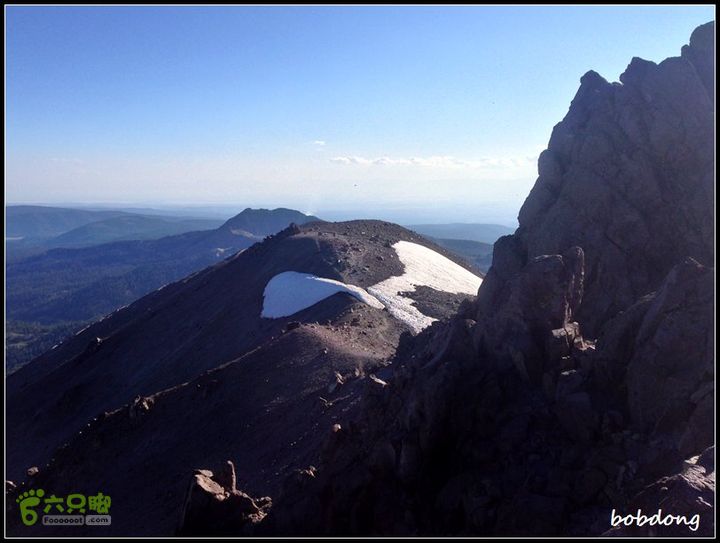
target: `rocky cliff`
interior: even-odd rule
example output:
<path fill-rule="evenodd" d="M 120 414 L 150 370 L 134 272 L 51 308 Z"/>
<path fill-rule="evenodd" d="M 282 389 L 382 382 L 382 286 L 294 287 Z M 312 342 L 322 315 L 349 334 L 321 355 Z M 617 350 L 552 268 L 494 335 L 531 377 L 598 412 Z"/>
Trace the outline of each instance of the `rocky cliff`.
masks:
<path fill-rule="evenodd" d="M 576 316 L 593 337 L 607 320 L 630 305 L 641 296 L 657 289 L 671 268 L 688 255 L 707 265 L 713 263 L 714 125 L 714 90 L 713 86 L 714 24 L 698 27 L 680 55 L 657 64 L 634 57 L 618 83 L 609 83 L 592 70 L 581 78 L 581 85 L 564 120 L 554 127 L 548 147 L 538 160 L 539 178 L 520 211 L 518 232 L 495 247 L 495 260 L 504 263 L 489 274 L 479 312 L 491 314 L 496 301 L 494 293 L 507 291 L 503 287 L 520 268 L 539 255 L 560 254 L 574 245 L 585 251 L 585 299 Z"/>

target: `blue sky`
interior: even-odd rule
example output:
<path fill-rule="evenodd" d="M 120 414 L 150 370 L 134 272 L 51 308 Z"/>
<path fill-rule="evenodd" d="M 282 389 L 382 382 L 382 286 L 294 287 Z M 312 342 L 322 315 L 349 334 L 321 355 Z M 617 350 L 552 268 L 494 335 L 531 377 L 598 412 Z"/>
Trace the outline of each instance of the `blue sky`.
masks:
<path fill-rule="evenodd" d="M 6 7 L 6 196 L 11 202 L 172 204 L 285 205 L 308 211 L 414 220 L 469 220 L 511 223 L 536 177 L 535 158 L 546 145 L 553 125 L 562 119 L 584 73 L 590 68 L 615 81 L 634 55 L 654 61 L 677 55 L 695 27 L 714 18 L 714 6 L 678 7 L 175 7 Z"/>

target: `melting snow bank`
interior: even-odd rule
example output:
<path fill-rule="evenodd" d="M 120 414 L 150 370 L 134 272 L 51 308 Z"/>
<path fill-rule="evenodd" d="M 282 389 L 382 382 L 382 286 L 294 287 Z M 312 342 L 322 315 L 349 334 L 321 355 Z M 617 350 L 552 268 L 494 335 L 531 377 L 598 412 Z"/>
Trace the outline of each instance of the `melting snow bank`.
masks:
<path fill-rule="evenodd" d="M 334 280 L 303 273 L 288 271 L 274 276 L 267 284 L 264 291 L 264 301 L 261 316 L 265 318 L 276 318 L 288 316 L 309 307 L 338 292 L 346 292 L 361 301 L 373 307 L 380 309 L 384 307 L 376 298 L 360 287 L 350 285 Z"/>
<path fill-rule="evenodd" d="M 419 286 L 425 286 L 440 291 L 456 294 L 476 295 L 482 279 L 444 256 L 422 245 L 404 241 L 400 241 L 392 245 L 405 268 L 403 275 L 391 277 L 369 288 L 368 292 L 382 302 L 393 316 L 405 322 L 416 334 L 436 320 L 423 314 L 414 306 L 412 298 L 400 294 L 411 293 Z"/>
<path fill-rule="evenodd" d="M 309 307 L 338 292 L 344 292 L 377 309 L 387 308 L 391 315 L 407 324 L 416 334 L 437 320 L 423 314 L 413 304 L 413 299 L 405 295 L 415 291 L 417 286 L 424 286 L 440 291 L 456 294 L 476 295 L 482 279 L 451 260 L 424 246 L 406 241 L 400 241 L 392 245 L 404 267 L 404 275 L 391 277 L 364 290 L 360 287 L 308 274 L 291 271 L 281 273 L 272 278 L 265 287 L 263 308 L 261 316 L 265 318 L 277 318 L 291 315 Z"/>

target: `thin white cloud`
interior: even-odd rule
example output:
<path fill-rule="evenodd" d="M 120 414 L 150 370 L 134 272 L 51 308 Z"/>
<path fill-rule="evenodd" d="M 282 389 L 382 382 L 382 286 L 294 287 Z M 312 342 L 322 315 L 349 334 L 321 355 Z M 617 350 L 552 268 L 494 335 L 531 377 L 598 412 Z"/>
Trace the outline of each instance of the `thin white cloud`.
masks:
<path fill-rule="evenodd" d="M 339 164 L 345 164 L 349 165 L 353 164 L 360 165 L 368 165 L 372 163 L 372 161 L 368 159 L 362 157 L 354 156 L 338 156 L 330 159 L 331 162 Z"/>
<path fill-rule="evenodd" d="M 78 158 L 62 157 L 53 157 L 52 156 L 51 161 L 55 163 L 70 164 L 83 164 L 83 160 Z"/>
<path fill-rule="evenodd" d="M 312 144 L 318 147 L 324 147 L 326 144 L 327 143 L 323 140 L 316 140 L 312 141 Z"/>
<path fill-rule="evenodd" d="M 463 159 L 447 155 L 440 155 L 404 157 L 391 157 L 387 156 L 375 157 L 349 156 L 337 156 L 330 159 L 331 163 L 347 165 L 382 166 L 413 166 L 425 168 L 460 169 L 499 169 L 523 167 L 528 162 L 535 162 L 538 157 L 485 157 L 477 159 Z"/>

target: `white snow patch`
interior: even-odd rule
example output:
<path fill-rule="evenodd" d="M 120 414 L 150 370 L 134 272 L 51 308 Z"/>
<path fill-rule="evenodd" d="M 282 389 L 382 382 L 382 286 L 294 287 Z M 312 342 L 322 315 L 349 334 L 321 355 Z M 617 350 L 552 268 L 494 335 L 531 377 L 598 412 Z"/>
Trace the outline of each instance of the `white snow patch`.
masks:
<path fill-rule="evenodd" d="M 384 307 L 377 299 L 362 288 L 352 285 L 348 285 L 342 282 L 309 274 L 291 271 L 287 271 L 274 276 L 267 284 L 264 291 L 264 301 L 261 316 L 265 318 L 277 318 L 291 315 L 309 307 L 329 297 L 338 292 L 346 292 L 361 301 L 373 307 L 380 309 Z"/>
<path fill-rule="evenodd" d="M 422 245 L 405 241 L 400 241 L 392 245 L 405 268 L 403 275 L 391 277 L 375 285 L 368 288 L 368 292 L 383 303 L 392 315 L 406 323 L 416 334 L 431 324 L 437 319 L 426 316 L 415 307 L 411 298 L 400 295 L 401 292 L 414 292 L 419 285 L 450 293 L 476 295 L 482 279 L 453 261 Z"/>
<path fill-rule="evenodd" d="M 309 274 L 289 271 L 274 276 L 265 286 L 262 317 L 267 318 L 285 317 L 301 311 L 338 292 L 346 292 L 361 301 L 378 309 L 387 308 L 391 315 L 407 324 L 416 334 L 437 320 L 425 315 L 414 306 L 412 298 L 401 294 L 414 292 L 418 286 L 425 286 L 440 291 L 456 294 L 476 295 L 482 279 L 453 261 L 422 245 L 404 241 L 400 241 L 392 245 L 405 269 L 403 275 L 391 277 L 368 288 L 367 291 L 357 286 Z"/>

